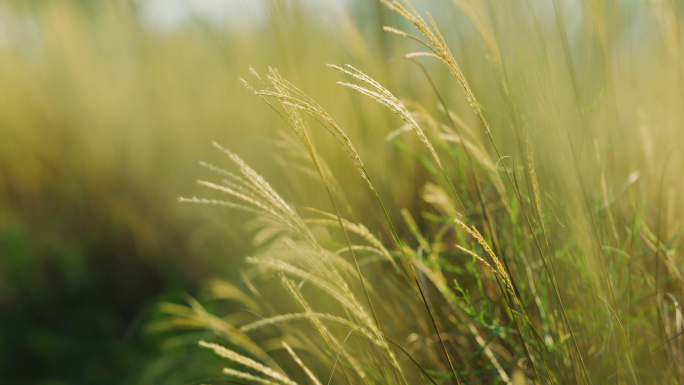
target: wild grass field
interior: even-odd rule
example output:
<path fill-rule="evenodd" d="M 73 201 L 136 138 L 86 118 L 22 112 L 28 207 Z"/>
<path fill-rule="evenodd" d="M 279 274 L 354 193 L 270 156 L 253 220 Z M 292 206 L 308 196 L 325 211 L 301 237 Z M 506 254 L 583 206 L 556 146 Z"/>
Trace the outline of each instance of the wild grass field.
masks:
<path fill-rule="evenodd" d="M 674 1 L 458 0 L 325 2 L 286 0 L 239 3 L 224 20 L 185 10 L 186 18 L 171 26 L 157 24 L 148 2 L 11 1 L 0 7 L 0 379 L 5 383 L 323 384 L 684 384 L 681 299 L 684 292 L 681 251 L 684 84 L 680 4 Z"/>

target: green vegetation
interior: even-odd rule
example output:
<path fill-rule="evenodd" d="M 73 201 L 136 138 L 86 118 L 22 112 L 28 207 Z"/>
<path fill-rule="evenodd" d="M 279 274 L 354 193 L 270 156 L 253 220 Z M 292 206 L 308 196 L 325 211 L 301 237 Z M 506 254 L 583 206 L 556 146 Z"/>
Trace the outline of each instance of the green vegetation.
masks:
<path fill-rule="evenodd" d="M 671 1 L 428 1 L 413 6 L 405 1 L 380 0 L 345 8 L 307 9 L 299 2 L 271 1 L 264 19 L 249 31 L 199 21 L 175 32 L 153 31 L 140 22 L 132 5 L 121 3 L 84 7 L 64 2 L 15 5 L 13 17 L 39 28 L 2 52 L 0 120 L 7 140 L 0 144 L 1 181 L 2 240 L 1 304 L 16 304 L 26 282 L 44 282 L 34 276 L 37 255 L 75 277 L 73 292 L 93 292 L 97 276 L 85 266 L 132 249 L 158 281 L 155 289 L 131 291 L 139 321 L 116 326 L 130 343 L 127 351 L 105 356 L 107 370 L 92 369 L 87 381 L 121 381 L 150 383 L 373 384 L 527 384 L 684 383 L 681 298 L 684 293 L 680 239 L 683 224 L 681 126 L 684 80 L 679 8 Z M 36 352 L 60 345 L 58 337 L 32 332 Z M 7 327 L 20 327 L 20 315 L 3 325 L 2 340 L 13 338 Z M 46 306 L 40 288 L 31 287 L 37 306 Z M 31 380 L 80 381 L 75 375 Z M 200 186 L 188 187 L 188 181 L 201 172 Z M 105 320 L 116 318 L 106 309 L 97 313 Z M 15 367 L 9 380 L 21 379 Z M 13 352 L 2 348 L 3 361 Z"/>

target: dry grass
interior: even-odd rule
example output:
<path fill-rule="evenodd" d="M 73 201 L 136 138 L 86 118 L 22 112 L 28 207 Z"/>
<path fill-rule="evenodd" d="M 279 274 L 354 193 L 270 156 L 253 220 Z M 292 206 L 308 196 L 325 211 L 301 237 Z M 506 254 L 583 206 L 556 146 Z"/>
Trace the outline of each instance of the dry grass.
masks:
<path fill-rule="evenodd" d="M 268 51 L 258 39 L 238 38 L 228 47 L 210 45 L 199 33 L 158 40 L 137 29 L 116 5 L 101 14 L 98 39 L 114 39 L 122 50 L 134 50 L 139 63 L 109 62 L 94 53 L 96 42 L 78 34 L 76 23 L 91 23 L 62 2 L 37 14 L 41 26 L 63 37 L 45 41 L 46 63 L 65 62 L 26 69 L 27 58 L 17 49 L 6 51 L 0 76 L 16 93 L 0 91 L 5 102 L 0 109 L 12 142 L 0 154 L 4 165 L 20 157 L 17 143 L 29 143 L 51 155 L 48 138 L 16 127 L 39 127 L 30 105 L 48 122 L 76 109 L 75 128 L 48 133 L 62 142 L 76 136 L 102 166 L 82 169 L 91 176 L 123 160 L 140 180 L 156 178 L 163 190 L 191 191 L 172 175 L 177 168 L 187 177 L 189 159 L 206 152 L 206 147 L 185 148 L 213 136 L 223 157 L 201 164 L 219 180 L 199 182 L 208 197 L 180 199 L 249 212 L 255 247 L 239 282 L 211 281 L 206 302 L 188 299 L 188 306 L 164 303 L 159 309 L 167 315 L 150 327 L 157 330 L 197 329 L 210 331 L 199 344 L 226 359 L 225 380 L 263 384 L 488 383 L 525 384 L 684 383 L 681 310 L 678 300 L 684 293 L 680 239 L 684 211 L 681 150 L 684 91 L 680 21 L 674 1 L 577 2 L 555 0 L 518 2 L 454 1 L 436 18 L 406 2 L 383 0 L 386 37 L 399 59 L 386 62 L 344 16 L 328 27 L 308 25 L 304 11 L 289 19 L 275 12 L 261 36 L 270 40 Z M 176 156 L 160 178 L 154 163 L 121 157 L 130 144 L 132 154 L 157 147 Z M 205 306 L 214 300 L 239 302 L 252 313 L 212 314 Z M 64 76 L 80 90 L 57 105 L 35 96 L 58 94 Z M 197 64 L 173 57 L 177 45 L 198 46 Z M 2 187 L 8 191 L 25 182 L 29 191 L 31 178 L 10 173 Z M 259 64 L 274 61 L 265 76 L 250 68 L 250 59 Z M 152 127 L 142 141 L 126 139 L 139 127 Z M 110 115 L 109 125 L 131 131 L 120 132 L 91 125 Z M 40 157 L 25 157 L 25 170 L 39 170 Z M 106 93 L 85 80 L 96 78 L 110 85 Z M 121 79 L 106 76 L 116 67 L 130 68 L 134 75 L 116 71 Z M 271 148 L 251 138 L 270 137 Z M 30 90 L 48 84 L 51 88 L 41 94 Z M 133 100 L 121 107 L 115 104 L 132 95 Z M 225 57 L 231 58 L 230 71 L 224 71 Z"/>
<path fill-rule="evenodd" d="M 267 278 L 276 272 L 304 313 L 271 316 L 252 325 L 272 325 L 272 338 L 297 340 L 306 360 L 295 360 L 315 383 L 332 371 L 331 382 L 421 383 L 451 381 L 458 383 L 681 383 L 681 354 L 677 337 L 681 331 L 681 313 L 676 297 L 681 294 L 679 243 L 681 201 L 676 198 L 681 185 L 670 177 L 682 159 L 673 145 L 682 137 L 679 112 L 670 98 L 682 101 L 681 77 L 675 59 L 679 51 L 678 24 L 663 12 L 664 3 L 577 6 L 562 2 L 511 4 L 457 3 L 481 37 L 490 60 L 488 68 L 496 88 L 488 90 L 481 81 L 471 85 L 430 13 L 426 20 L 408 2 L 382 1 L 419 31 L 417 36 L 391 26 L 384 30 L 418 42 L 428 51 L 406 54 L 407 59 L 436 58 L 445 65 L 462 90 L 476 120 L 463 118 L 458 99 L 438 97 L 441 119 L 416 102 L 403 103 L 379 82 L 354 67 L 329 66 L 365 84 L 342 83 L 387 107 L 407 124 L 388 136 L 402 150 L 420 162 L 432 181 L 425 185 L 421 226 L 406 209 L 401 212 L 409 233 L 399 231 L 373 182 L 377 179 L 402 179 L 395 167 L 371 173 L 343 129 L 319 104 L 272 69 L 269 78 L 275 88 L 252 92 L 279 101 L 281 114 L 305 146 L 331 198 L 336 213 L 311 212 L 312 219 L 302 219 L 291 210 L 288 224 L 271 214 L 273 221 L 262 221 L 260 231 L 271 236 L 251 262 L 259 266 L 249 275 L 268 287 L 258 294 L 266 301 L 274 294 Z M 379 245 L 361 225 L 342 219 L 334 193 L 314 146 L 309 124 L 298 112 L 308 113 L 312 125 L 325 127 L 348 154 L 384 213 L 392 244 Z M 309 318 L 325 343 L 316 342 L 280 322 Z M 645 8 L 654 11 L 651 21 L 662 33 L 628 22 L 627 15 Z M 631 36 L 649 31 L 648 38 L 667 52 L 658 59 L 643 57 L 651 48 Z M 419 154 L 402 140 L 412 130 L 426 147 L 432 159 Z M 334 253 L 337 235 L 326 230 L 335 224 L 334 217 L 348 244 Z M 404 273 L 383 264 L 388 254 L 403 263 Z M 567 15 L 580 17 L 580 29 L 567 30 Z M 423 78 L 438 94 L 446 85 Z M 476 93 L 494 107 L 485 110 Z M 260 206 L 246 197 L 231 193 L 244 202 Z M 267 312 L 287 308 L 282 305 L 262 309 Z M 659 95 L 654 101 L 637 95 Z M 440 184 L 447 185 L 452 194 L 445 193 Z M 364 292 L 367 302 L 355 299 Z M 351 259 L 339 258 L 347 251 Z"/>

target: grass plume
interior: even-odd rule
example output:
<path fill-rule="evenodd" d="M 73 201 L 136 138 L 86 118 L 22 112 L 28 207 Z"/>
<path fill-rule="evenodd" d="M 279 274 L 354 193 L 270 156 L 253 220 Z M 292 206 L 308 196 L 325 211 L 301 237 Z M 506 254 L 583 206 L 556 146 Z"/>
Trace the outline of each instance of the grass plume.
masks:
<path fill-rule="evenodd" d="M 203 162 L 202 166 L 226 179 L 221 183 L 199 182 L 231 199 L 195 198 L 181 200 L 245 210 L 260 217 L 258 249 L 248 260 L 250 274 L 267 286 L 275 275 L 288 296 L 279 297 L 266 316 L 234 328 L 239 333 L 262 336 L 284 348 L 304 380 L 317 384 L 329 378 L 331 383 L 504 383 L 508 384 L 641 383 L 684 377 L 678 366 L 684 354 L 672 342 L 682 330 L 681 311 L 675 292 L 681 294 L 678 251 L 680 227 L 663 229 L 664 165 L 660 174 L 657 209 L 649 201 L 656 190 L 635 182 L 644 171 L 613 162 L 613 155 L 634 150 L 611 135 L 595 135 L 590 146 L 588 125 L 617 125 L 620 97 L 606 67 L 610 37 L 602 27 L 593 31 L 599 58 L 593 64 L 605 74 L 600 90 L 588 107 L 583 107 L 577 77 L 567 45 L 568 36 L 559 18 L 560 4 L 544 8 L 535 3 L 506 4 L 454 1 L 484 41 L 494 85 L 487 89 L 457 51 L 452 51 L 430 12 L 424 17 L 407 1 L 380 1 L 419 32 L 415 35 L 394 27 L 384 27 L 384 31 L 407 38 L 422 49 L 403 55 L 421 68 L 429 95 L 440 100 L 436 107 L 401 99 L 389 90 L 405 89 L 389 81 L 387 86 L 353 66 L 327 66 L 354 80 L 338 83 L 386 107 L 401 120 L 402 127 L 386 129 L 382 137 L 416 162 L 424 184 L 419 187 L 421 199 L 412 209 L 401 207 L 397 216 L 387 204 L 394 190 L 382 188 L 385 179 L 402 179 L 402 173 L 372 168 L 369 151 L 352 140 L 354 130 L 338 123 L 339 118 L 272 67 L 265 78 L 250 68 L 259 88 L 241 79 L 242 84 L 278 114 L 300 142 L 287 144 L 309 155 L 307 166 L 326 191 L 328 209 L 294 210 L 264 179 L 232 152 L 222 149 L 238 170 L 237 174 Z M 348 166 L 370 192 L 376 208 L 346 200 L 349 186 L 328 180 Z M 330 163 L 314 127 L 323 129 L 348 158 L 346 162 Z M 444 65 L 461 96 L 444 90 L 448 81 L 432 81 L 438 70 L 418 62 L 434 58 Z M 512 50 L 508 39 L 534 32 L 534 54 Z M 664 20 L 669 57 L 677 57 L 671 20 L 658 4 L 658 20 Z M 188 311 L 168 309 L 186 327 L 208 327 Z M 235 368 L 225 373 L 253 381 L 288 381 L 231 358 L 269 377 L 255 379 Z M 378 225 L 356 223 L 354 205 L 373 213 Z M 595 3 L 586 24 L 609 18 Z M 317 345 L 304 350 L 305 360 L 288 343 L 310 343 L 315 336 Z M 315 330 L 310 336 L 291 327 L 299 321 Z M 617 189 L 609 173 L 626 174 Z M 584 161 L 580 155 L 589 148 L 594 158 Z M 528 56 L 537 73 L 522 66 Z M 228 354 L 211 344 L 219 356 Z M 556 68 L 563 57 L 567 68 Z M 580 164 L 592 175 L 584 177 Z M 670 155 L 658 159 L 666 165 Z M 567 77 L 552 83 L 563 72 Z M 652 371 L 661 364 L 663 373 Z"/>

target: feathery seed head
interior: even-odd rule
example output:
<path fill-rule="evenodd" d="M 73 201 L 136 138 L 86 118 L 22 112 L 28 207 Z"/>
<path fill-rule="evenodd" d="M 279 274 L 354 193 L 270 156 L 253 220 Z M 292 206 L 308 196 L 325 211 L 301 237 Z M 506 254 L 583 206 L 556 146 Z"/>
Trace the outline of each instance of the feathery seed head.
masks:
<path fill-rule="evenodd" d="M 294 381 L 290 380 L 287 376 L 257 362 L 251 359 L 241 355 L 220 345 L 213 343 L 209 343 L 203 340 L 199 341 L 200 346 L 213 350 L 215 354 L 258 371 L 270 377 L 288 385 L 297 385 Z"/>
<path fill-rule="evenodd" d="M 370 85 L 374 90 L 368 89 L 355 84 L 344 82 L 337 83 L 355 90 L 369 97 L 386 106 L 408 124 L 416 133 L 419 138 L 429 150 L 437 163 L 441 168 L 441 162 L 435 150 L 421 128 L 407 109 L 395 96 L 376 81 L 350 65 L 345 65 L 349 70 L 333 65 L 327 65 L 364 82 Z"/>

